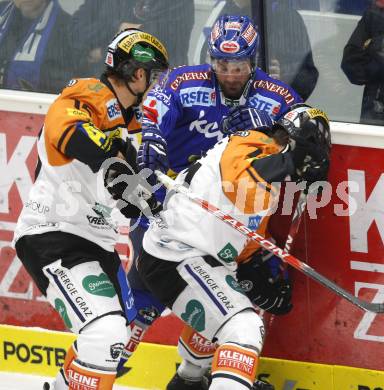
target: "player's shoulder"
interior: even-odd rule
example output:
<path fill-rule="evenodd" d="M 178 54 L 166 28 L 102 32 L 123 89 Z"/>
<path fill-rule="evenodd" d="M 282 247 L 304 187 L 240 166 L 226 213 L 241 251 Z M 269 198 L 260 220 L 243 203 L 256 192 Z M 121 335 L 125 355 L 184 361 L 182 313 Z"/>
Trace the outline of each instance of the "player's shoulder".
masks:
<path fill-rule="evenodd" d="M 264 91 L 264 94 L 268 96 L 274 96 L 279 97 L 285 101 L 285 103 L 289 105 L 294 103 L 303 102 L 300 96 L 293 88 L 283 81 L 272 77 L 261 69 L 257 68 L 254 73 L 252 79 L 251 88 L 253 89 L 254 93 L 258 91 Z"/>
<path fill-rule="evenodd" d="M 63 98 L 78 98 L 79 100 L 86 99 L 98 100 L 102 100 L 106 97 L 112 96 L 112 93 L 108 87 L 102 82 L 98 79 L 94 78 L 79 78 L 70 80 L 63 90 L 60 96 Z"/>
<path fill-rule="evenodd" d="M 72 79 L 63 90 L 51 106 L 48 112 L 49 116 L 57 117 L 58 113 L 61 112 L 65 115 L 75 116 L 80 115 L 103 117 L 107 114 L 110 121 L 121 117 L 121 111 L 117 100 L 115 96 L 108 86 L 96 78 L 80 78 L 78 79 Z"/>
<path fill-rule="evenodd" d="M 210 64 L 203 64 L 201 65 L 186 65 L 174 68 L 169 72 L 166 78 L 162 82 L 161 86 L 165 89 L 175 92 L 179 91 L 181 87 L 186 85 L 191 86 L 195 86 L 204 84 L 208 84 L 212 82 L 212 70 Z"/>
<path fill-rule="evenodd" d="M 275 141 L 264 133 L 260 131 L 252 130 L 246 130 L 242 131 L 239 131 L 229 137 L 228 145 L 227 148 L 236 148 L 241 145 L 253 148 L 257 147 L 259 148 L 272 147 L 273 150 L 277 145 Z"/>

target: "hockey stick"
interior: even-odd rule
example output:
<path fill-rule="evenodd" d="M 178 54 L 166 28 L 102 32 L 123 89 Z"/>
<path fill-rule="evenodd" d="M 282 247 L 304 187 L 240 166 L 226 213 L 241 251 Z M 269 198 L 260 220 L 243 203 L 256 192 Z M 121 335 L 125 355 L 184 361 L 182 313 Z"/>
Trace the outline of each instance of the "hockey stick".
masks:
<path fill-rule="evenodd" d="M 300 191 L 300 194 L 298 199 L 296 205 L 289 229 L 287 237 L 285 242 L 284 249 L 285 252 L 289 253 L 294 240 L 299 230 L 300 225 L 303 217 L 307 202 L 308 190 L 308 186 Z M 284 279 L 286 277 L 287 263 L 283 261 L 280 265 L 280 270 Z M 275 317 L 275 315 L 271 314 L 268 322 L 268 326 L 271 327 Z"/>
<path fill-rule="evenodd" d="M 242 234 L 257 242 L 263 248 L 271 252 L 282 260 L 332 291 L 347 300 L 351 303 L 366 311 L 377 313 L 384 313 L 384 304 L 380 303 L 374 303 L 365 301 L 353 295 L 319 273 L 307 264 L 301 261 L 286 251 L 280 248 L 256 232 L 251 230 L 242 223 L 229 215 L 225 213 L 215 206 L 200 198 L 195 194 L 189 191 L 185 186 L 175 183 L 172 179 L 157 170 L 156 173 L 157 177 L 162 184 L 169 189 L 182 194 L 186 196 L 195 203 Z"/>
<path fill-rule="evenodd" d="M 298 232 L 304 211 L 306 207 L 308 191 L 307 187 L 306 189 L 301 190 L 291 222 L 288 235 L 284 247 L 284 251 L 289 252 L 291 248 L 292 243 Z"/>

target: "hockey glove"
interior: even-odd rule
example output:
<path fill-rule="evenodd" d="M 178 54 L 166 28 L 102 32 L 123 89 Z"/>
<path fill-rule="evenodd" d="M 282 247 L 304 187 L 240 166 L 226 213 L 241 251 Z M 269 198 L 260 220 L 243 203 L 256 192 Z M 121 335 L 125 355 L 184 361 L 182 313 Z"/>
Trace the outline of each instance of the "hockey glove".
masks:
<path fill-rule="evenodd" d="M 246 263 L 242 263 L 238 266 L 237 277 L 240 285 L 253 304 L 270 313 L 276 315 L 280 315 L 289 313 L 293 306 L 291 302 L 292 289 L 290 281 L 282 278 L 279 267 L 281 260 L 273 255 L 265 261 L 263 259 L 263 251 L 258 251 L 252 256 L 251 260 Z"/>
<path fill-rule="evenodd" d="M 149 168 L 153 172 L 156 170 L 160 170 L 161 172 L 166 173 L 169 167 L 168 159 L 167 154 L 167 145 L 166 141 L 163 137 L 159 128 L 153 127 L 148 128 L 143 128 L 142 133 L 142 144 L 140 145 L 137 157 L 137 162 L 139 169 Z M 157 182 L 156 176 L 154 174 L 148 177 L 149 183 L 153 185 Z"/>
<path fill-rule="evenodd" d="M 329 158 L 327 154 L 323 153 L 320 147 L 314 143 L 296 138 L 292 138 L 293 140 L 290 145 L 291 150 L 290 152 L 295 169 L 295 174 L 293 178 L 295 180 L 306 181 L 309 183 L 313 183 L 317 181 L 325 181 L 327 178 L 329 167 Z"/>
<path fill-rule="evenodd" d="M 122 154 L 126 161 L 126 163 L 116 158 L 113 163 L 108 165 L 104 177 L 104 184 L 105 186 L 112 196 L 113 199 L 117 200 L 122 199 L 122 195 L 127 186 L 131 183 L 134 176 L 138 171 L 136 161 L 136 157 L 137 153 L 136 150 L 128 138 L 125 141 L 120 139 L 114 142 L 119 144 L 118 151 Z M 121 180 L 115 180 L 121 175 L 127 175 L 133 177 L 124 177 L 129 180 L 126 183 L 123 179 L 123 176 L 121 176 Z"/>
<path fill-rule="evenodd" d="M 161 210 L 161 205 L 152 194 L 151 187 L 142 176 L 137 173 L 138 169 L 136 163 L 136 150 L 129 139 L 127 137 L 126 141 L 121 141 L 119 150 L 124 156 L 126 161 L 115 158 L 113 163 L 107 166 L 104 176 L 104 184 L 108 191 L 112 196 L 112 198 L 118 201 L 116 206 L 126 218 L 138 218 L 143 212 L 147 217 L 157 213 Z"/>
<path fill-rule="evenodd" d="M 384 34 L 380 34 L 372 38 L 372 39 L 368 47 L 369 53 L 382 67 L 384 64 Z"/>
<path fill-rule="evenodd" d="M 267 112 L 244 106 L 237 106 L 230 109 L 228 116 L 224 118 L 221 122 L 220 127 L 223 134 L 233 134 L 238 131 L 255 130 L 263 132 L 268 135 L 273 125 L 273 121 Z"/>

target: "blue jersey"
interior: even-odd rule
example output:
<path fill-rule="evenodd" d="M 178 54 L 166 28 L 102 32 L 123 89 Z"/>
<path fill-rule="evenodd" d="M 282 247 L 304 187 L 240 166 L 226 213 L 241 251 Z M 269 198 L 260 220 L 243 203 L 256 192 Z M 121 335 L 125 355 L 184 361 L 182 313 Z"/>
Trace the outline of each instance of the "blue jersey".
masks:
<path fill-rule="evenodd" d="M 290 86 L 279 80 L 274 79 L 260 69 L 256 69 L 246 86 L 242 95 L 238 100 L 228 99 L 222 93 L 218 82 L 210 65 L 206 64 L 194 66 L 184 66 L 173 69 L 157 86 L 148 93 L 143 105 L 143 113 L 142 128 L 158 126 L 167 142 L 170 169 L 177 173 L 187 167 L 195 158 L 199 157 L 223 137 L 218 125 L 233 105 L 245 105 L 268 112 L 274 121 L 279 119 L 288 109 L 293 104 L 302 102 L 301 98 Z"/>

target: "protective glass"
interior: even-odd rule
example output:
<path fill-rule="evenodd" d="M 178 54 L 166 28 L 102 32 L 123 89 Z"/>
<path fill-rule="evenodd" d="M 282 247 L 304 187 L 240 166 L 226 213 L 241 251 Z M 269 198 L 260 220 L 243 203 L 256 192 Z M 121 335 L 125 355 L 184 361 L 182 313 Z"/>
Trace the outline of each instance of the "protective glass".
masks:
<path fill-rule="evenodd" d="M 249 75 L 252 71 L 251 63 L 249 59 L 245 60 L 244 59 L 238 60 L 214 59 L 212 59 L 211 62 L 212 68 L 216 74 L 227 75 L 239 76 L 244 75 Z"/>

